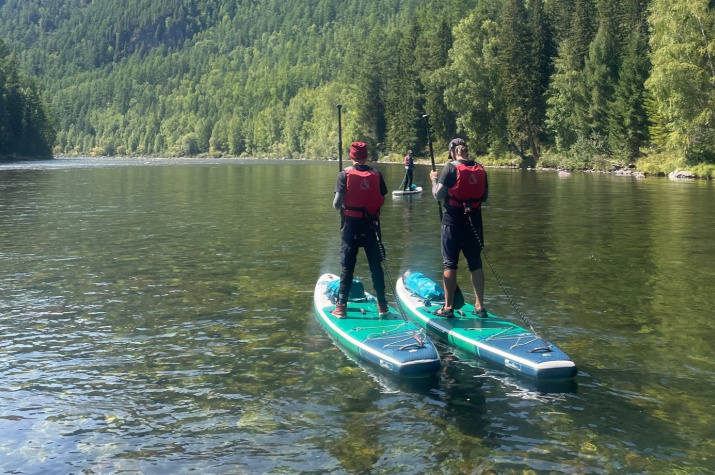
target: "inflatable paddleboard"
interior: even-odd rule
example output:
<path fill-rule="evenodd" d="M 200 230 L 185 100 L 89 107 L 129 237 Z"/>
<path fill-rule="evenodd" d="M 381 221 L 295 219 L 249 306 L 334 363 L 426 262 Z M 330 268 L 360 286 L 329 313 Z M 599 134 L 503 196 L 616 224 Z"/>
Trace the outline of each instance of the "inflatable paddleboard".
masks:
<path fill-rule="evenodd" d="M 375 297 L 363 291 L 358 297 L 352 295 L 347 305 L 347 316 L 342 318 L 334 317 L 331 313 L 335 306 L 339 276 L 328 273 L 321 276 L 316 283 L 314 294 L 314 306 L 317 318 L 321 324 L 341 349 L 353 357 L 376 366 L 393 375 L 412 377 L 426 376 L 439 370 L 441 366 L 440 357 L 432 341 L 423 330 L 391 308 L 388 315 L 382 317 L 378 314 L 377 301 Z"/>
<path fill-rule="evenodd" d="M 537 379 L 560 379 L 573 378 L 577 373 L 577 366 L 567 355 L 554 344 L 515 324 L 492 314 L 482 318 L 472 314 L 475 306 L 465 303 L 460 309 L 455 311 L 453 319 L 433 315 L 434 311 L 443 305 L 444 295 L 435 283 L 422 275 L 408 273 L 396 282 L 396 295 L 408 316 L 420 326 L 454 347 L 465 351 L 479 358 L 517 373 Z"/>

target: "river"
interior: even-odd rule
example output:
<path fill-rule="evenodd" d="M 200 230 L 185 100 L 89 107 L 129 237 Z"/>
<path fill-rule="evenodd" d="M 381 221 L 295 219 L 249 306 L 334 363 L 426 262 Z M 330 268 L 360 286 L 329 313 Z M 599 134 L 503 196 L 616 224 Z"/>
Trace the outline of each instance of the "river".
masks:
<path fill-rule="evenodd" d="M 486 251 L 506 291 L 538 331 L 561 348 L 578 364 L 579 372 L 572 384 L 541 386 L 438 344 L 444 365 L 438 377 L 422 381 L 398 381 L 356 364 L 337 348 L 318 323 L 311 308 L 313 283 L 324 272 L 339 272 L 339 217 L 331 207 L 338 162 L 145 159 L 61 159 L 0 165 L 0 471 L 19 474 L 346 473 L 434 474 L 584 473 L 715 474 L 715 351 L 712 310 L 715 302 L 715 188 L 712 182 L 623 177 L 601 174 L 489 169 L 490 198 L 484 209 Z M 387 197 L 383 212 L 383 236 L 392 278 L 409 268 L 440 278 L 438 206 L 428 193 L 409 197 Z M 521 323 L 493 272 L 486 267 L 487 309 Z M 378 164 L 392 190 L 402 179 L 401 165 Z M 356 273 L 371 289 L 366 261 L 361 253 Z M 426 187 L 429 167 L 417 166 L 414 182 Z"/>

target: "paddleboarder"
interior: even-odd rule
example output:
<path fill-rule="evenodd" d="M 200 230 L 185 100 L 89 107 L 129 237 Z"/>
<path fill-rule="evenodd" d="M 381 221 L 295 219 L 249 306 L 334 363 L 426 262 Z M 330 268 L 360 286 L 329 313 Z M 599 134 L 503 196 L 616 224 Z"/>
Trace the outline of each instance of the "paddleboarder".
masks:
<path fill-rule="evenodd" d="M 386 296 L 384 272 L 381 264 L 382 260 L 378 239 L 381 239 L 379 215 L 387 192 L 387 188 L 381 173 L 376 169 L 367 165 L 368 153 L 366 144 L 361 142 L 352 142 L 350 156 L 353 165 L 339 172 L 336 184 L 333 204 L 334 208 L 341 211 L 341 271 L 339 292 L 333 315 L 344 319 L 347 315 L 347 303 L 353 278 L 357 255 L 360 247 L 365 248 L 374 288 L 378 302 L 378 313 L 383 316 L 389 313 Z"/>
<path fill-rule="evenodd" d="M 460 250 L 466 259 L 476 300 L 474 314 L 484 318 L 488 315 L 484 307 L 484 274 L 481 257 L 481 249 L 484 243 L 481 210 L 481 204 L 487 201 L 488 193 L 488 185 L 486 173 L 482 165 L 469 158 L 467 144 L 462 138 L 454 138 L 449 145 L 449 151 L 452 161 L 446 164 L 440 174 L 435 170 L 430 172 L 433 196 L 437 201 L 444 200 L 445 211 L 442 217 L 441 240 L 443 263 L 443 283 L 445 294 L 445 305 L 434 312 L 435 316 L 454 317 L 453 305 L 457 286 L 457 273 Z"/>
<path fill-rule="evenodd" d="M 413 180 L 414 160 L 412 154 L 413 154 L 412 150 L 408 150 L 407 154 L 404 158 L 405 174 L 403 191 L 408 191 L 412 189 Z"/>

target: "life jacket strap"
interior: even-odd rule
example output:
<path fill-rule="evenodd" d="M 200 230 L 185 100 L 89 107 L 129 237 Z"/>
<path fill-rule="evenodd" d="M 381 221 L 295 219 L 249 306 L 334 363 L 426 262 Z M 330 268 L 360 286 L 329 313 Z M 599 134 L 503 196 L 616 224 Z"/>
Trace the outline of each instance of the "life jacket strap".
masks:
<path fill-rule="evenodd" d="M 341 209 L 341 215 L 356 218 L 361 218 L 365 220 L 370 220 L 374 222 L 377 222 L 379 215 L 379 210 L 377 215 L 374 216 L 369 213 L 365 207 L 355 207 L 344 205 Z"/>

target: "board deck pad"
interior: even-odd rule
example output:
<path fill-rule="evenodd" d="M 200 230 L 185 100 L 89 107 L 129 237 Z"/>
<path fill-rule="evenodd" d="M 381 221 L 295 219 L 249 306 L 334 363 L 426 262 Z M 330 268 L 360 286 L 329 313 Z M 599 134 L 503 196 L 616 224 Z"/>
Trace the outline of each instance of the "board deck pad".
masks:
<path fill-rule="evenodd" d="M 576 364 L 558 347 L 530 331 L 518 325 L 491 314 L 483 318 L 473 315 L 474 306 L 466 303 L 455 313 L 455 317 L 449 318 L 433 315 L 434 311 L 442 306 L 442 302 L 431 302 L 423 299 L 408 289 L 405 285 L 404 275 L 396 282 L 396 296 L 402 304 L 408 316 L 418 325 L 452 346 L 465 351 L 479 358 L 520 374 L 538 379 L 560 379 L 573 378 L 577 372 Z"/>
<path fill-rule="evenodd" d="M 358 359 L 376 366 L 389 373 L 400 376 L 417 377 L 429 375 L 439 370 L 441 364 L 439 355 L 432 341 L 426 333 L 412 322 L 405 319 L 391 307 L 388 316 L 379 317 L 376 298 L 367 293 L 364 300 L 347 302 L 347 317 L 338 318 L 331 314 L 336 305 L 325 292 L 329 283 L 340 278 L 334 274 L 325 274 L 318 279 L 314 294 L 314 306 L 317 318 L 321 324 L 342 349 Z"/>

